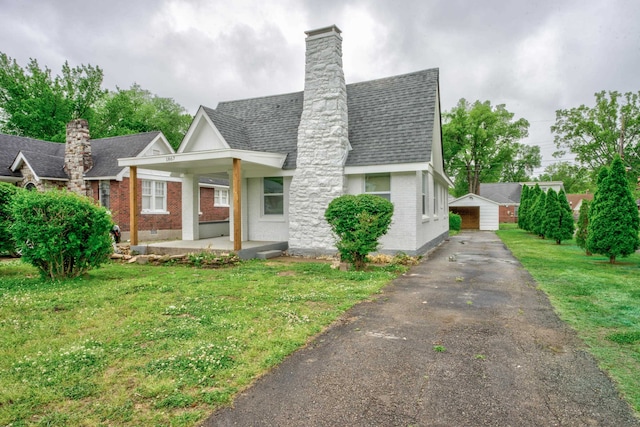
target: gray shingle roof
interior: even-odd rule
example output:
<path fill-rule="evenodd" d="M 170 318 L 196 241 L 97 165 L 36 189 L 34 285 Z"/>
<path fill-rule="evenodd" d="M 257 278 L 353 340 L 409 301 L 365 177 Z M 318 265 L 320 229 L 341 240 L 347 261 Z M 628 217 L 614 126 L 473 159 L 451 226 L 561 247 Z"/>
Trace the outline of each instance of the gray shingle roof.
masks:
<path fill-rule="evenodd" d="M 36 174 L 41 177 L 64 179 L 68 178 L 64 171 L 64 158 L 65 144 L 49 142 L 16 136 L 0 134 L 0 176 L 11 177 L 21 177 L 21 173 L 14 173 L 9 169 L 18 154 L 22 152 Z M 93 161 L 93 166 L 86 174 L 86 178 L 109 177 L 114 177 L 122 171 L 123 167 L 118 166 L 117 159 L 125 157 L 135 157 L 152 141 L 159 135 L 159 131 L 91 140 L 91 146 Z"/>
<path fill-rule="evenodd" d="M 93 161 L 93 167 L 85 174 L 86 178 L 107 177 L 111 177 L 115 176 L 122 171 L 123 167 L 118 166 L 117 158 L 135 157 L 152 141 L 161 133 L 158 131 L 154 131 L 144 133 L 91 140 L 91 146 Z"/>
<path fill-rule="evenodd" d="M 64 169 L 64 156 L 44 154 L 45 153 L 22 150 L 21 152 L 36 175 L 40 178 L 69 179 Z"/>
<path fill-rule="evenodd" d="M 482 183 L 480 186 L 480 196 L 487 198 L 501 204 L 519 204 L 522 190 L 522 183 Z"/>
<path fill-rule="evenodd" d="M 19 172 L 13 173 L 10 168 L 19 152 L 23 150 L 50 156 L 58 157 L 63 160 L 64 152 L 64 144 L 54 143 L 28 138 L 10 135 L 0 134 L 0 177 L 22 177 Z M 53 165 L 46 165 L 47 169 Z M 50 157 L 46 160 L 52 160 Z M 63 163 L 59 165 L 62 167 Z"/>
<path fill-rule="evenodd" d="M 349 154 L 346 166 L 359 166 L 421 162 L 430 161 L 435 111 L 437 106 L 438 69 L 431 69 L 413 73 L 347 85 L 347 98 L 349 121 L 349 140 L 353 149 Z M 232 148 L 288 154 L 283 169 L 295 169 L 297 136 L 303 105 L 303 91 L 288 94 L 219 103 L 215 110 L 204 107 L 208 115 Z"/>

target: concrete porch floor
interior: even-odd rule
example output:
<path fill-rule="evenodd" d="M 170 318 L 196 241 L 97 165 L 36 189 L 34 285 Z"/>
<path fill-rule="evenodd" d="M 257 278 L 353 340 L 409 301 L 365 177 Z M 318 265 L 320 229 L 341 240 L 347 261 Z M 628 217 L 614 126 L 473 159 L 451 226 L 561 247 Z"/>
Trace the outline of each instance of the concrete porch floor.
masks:
<path fill-rule="evenodd" d="M 222 253 L 232 252 L 234 247 L 233 242 L 229 240 L 229 236 L 223 236 L 221 237 L 209 238 L 192 241 L 180 240 L 153 242 L 142 242 L 138 245 L 132 247 L 132 250 L 146 254 L 173 255 L 186 253 L 207 251 L 211 252 Z M 237 254 L 242 259 L 249 259 L 256 258 L 256 254 L 263 251 L 278 250 L 284 251 L 288 249 L 288 242 L 262 241 L 242 241 L 242 248 Z"/>

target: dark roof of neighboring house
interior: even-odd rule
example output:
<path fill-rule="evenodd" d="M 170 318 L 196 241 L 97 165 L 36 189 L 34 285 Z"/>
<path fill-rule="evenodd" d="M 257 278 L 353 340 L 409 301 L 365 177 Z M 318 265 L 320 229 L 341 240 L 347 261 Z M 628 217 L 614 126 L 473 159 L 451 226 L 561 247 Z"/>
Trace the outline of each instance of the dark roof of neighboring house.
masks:
<path fill-rule="evenodd" d="M 435 113 L 437 106 L 438 68 L 370 81 L 346 85 L 348 114 L 349 139 L 352 149 L 349 153 L 346 166 L 355 166 L 408 163 L 430 161 Z M 215 110 L 204 107 L 207 114 L 232 148 L 288 154 L 283 169 L 295 169 L 298 128 L 303 107 L 303 91 L 288 94 L 219 103 Z"/>
<path fill-rule="evenodd" d="M 21 152 L 24 157 L 33 171 L 39 178 L 68 179 L 68 176 L 64 169 L 64 157 L 62 156 L 51 155 L 32 151 L 22 150 Z"/>
<path fill-rule="evenodd" d="M 229 181 L 228 179 L 216 178 L 204 177 L 200 177 L 199 179 L 199 183 L 203 184 L 214 185 L 223 186 L 227 186 L 229 185 Z"/>
<path fill-rule="evenodd" d="M 502 204 L 519 204 L 522 190 L 522 183 L 482 183 L 480 186 L 480 195 L 486 198 Z"/>
<path fill-rule="evenodd" d="M 144 133 L 91 140 L 91 149 L 93 161 L 93 166 L 85 175 L 86 178 L 109 177 L 116 176 L 122 171 L 123 167 L 118 166 L 118 158 L 135 157 L 152 141 L 161 133 L 158 131 Z"/>
<path fill-rule="evenodd" d="M 44 155 L 48 155 L 47 161 L 53 162 L 55 160 L 51 157 L 58 157 L 63 160 L 65 144 L 54 143 L 23 137 L 10 135 L 0 134 L 0 177 L 13 177 L 18 178 L 22 175 L 18 172 L 12 172 L 10 168 L 17 156 L 19 152 L 23 150 Z M 43 166 L 48 170 L 57 166 L 57 164 L 47 164 Z M 33 165 L 34 169 L 39 166 Z"/>
<path fill-rule="evenodd" d="M 16 136 L 0 134 L 0 176 L 18 178 L 22 175 L 18 172 L 12 172 L 10 168 L 17 156 L 21 152 L 33 170 L 39 177 L 64 179 L 68 178 L 64 170 L 64 164 L 65 144 L 44 141 Z M 93 162 L 93 167 L 86 173 L 85 178 L 114 177 L 122 171 L 123 167 L 118 166 L 117 158 L 135 157 L 152 141 L 161 133 L 159 131 L 145 133 L 91 140 L 91 147 Z"/>

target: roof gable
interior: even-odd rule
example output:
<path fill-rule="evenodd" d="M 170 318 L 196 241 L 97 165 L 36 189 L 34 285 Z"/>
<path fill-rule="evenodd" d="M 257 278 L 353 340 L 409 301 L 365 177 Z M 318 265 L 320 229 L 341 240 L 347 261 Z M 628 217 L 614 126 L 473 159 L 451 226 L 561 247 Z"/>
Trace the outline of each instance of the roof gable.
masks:
<path fill-rule="evenodd" d="M 23 137 L 10 135 L 0 134 L 0 180 L 2 177 L 11 178 L 17 178 L 21 177 L 20 171 L 12 171 L 11 167 L 20 151 L 25 151 L 63 158 L 64 154 L 65 145 L 60 143 L 54 143 Z"/>
<path fill-rule="evenodd" d="M 238 119 L 232 117 L 228 117 L 207 107 L 200 106 L 177 152 L 181 153 L 222 149 L 227 149 L 231 147 L 226 139 L 229 138 L 233 143 L 246 148 L 242 128 L 243 126 Z M 214 116 L 225 131 L 226 136 L 223 136 L 213 120 Z"/>
<path fill-rule="evenodd" d="M 68 180 L 68 177 L 64 169 L 64 157 L 37 152 L 22 150 L 19 153 L 11 166 L 11 170 L 15 172 L 19 172 L 22 166 L 26 164 L 38 181 L 42 179 L 63 180 Z"/>
<path fill-rule="evenodd" d="M 426 162 L 431 161 L 432 147 L 435 132 L 439 135 L 439 127 L 434 133 L 434 122 L 439 121 L 438 78 L 438 68 L 413 73 L 346 85 L 349 123 L 349 140 L 351 148 L 345 166 L 358 166 Z M 206 109 L 209 118 L 231 148 L 288 154 L 283 169 L 294 169 L 296 160 L 298 131 L 303 105 L 303 91 L 288 94 L 219 103 L 215 110 Z"/>
<path fill-rule="evenodd" d="M 123 172 L 124 167 L 118 166 L 118 158 L 127 157 L 135 157 L 141 155 L 153 144 L 157 142 L 168 147 L 169 150 L 173 151 L 160 131 L 156 131 L 144 133 L 90 140 L 93 160 L 93 167 L 84 176 L 89 179 L 94 178 L 114 178 Z"/>

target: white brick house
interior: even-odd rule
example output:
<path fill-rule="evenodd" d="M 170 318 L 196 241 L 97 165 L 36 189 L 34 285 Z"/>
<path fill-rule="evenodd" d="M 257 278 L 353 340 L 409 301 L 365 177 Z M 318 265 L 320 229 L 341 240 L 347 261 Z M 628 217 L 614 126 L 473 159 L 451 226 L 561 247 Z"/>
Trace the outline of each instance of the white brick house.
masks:
<path fill-rule="evenodd" d="M 452 184 L 443 169 L 438 68 L 353 84 L 345 84 L 342 63 L 342 38 L 336 26 L 307 32 L 305 89 L 301 92 L 219 103 L 216 109 L 200 107 L 176 155 L 120 160 L 120 165 L 168 171 L 183 178 L 183 240 L 199 240 L 197 221 L 193 220 L 197 207 L 197 193 L 193 187 L 200 177 L 229 178 L 234 199 L 231 205 L 232 232 L 230 238 L 240 247 L 240 241 L 288 241 L 289 253 L 313 255 L 335 252 L 334 239 L 324 217 L 325 210 L 331 200 L 343 194 L 373 193 L 389 199 L 394 205 L 394 215 L 389 233 L 381 239 L 381 252 L 392 253 L 422 254 L 448 237 L 448 187 Z"/>

